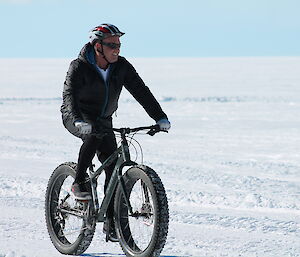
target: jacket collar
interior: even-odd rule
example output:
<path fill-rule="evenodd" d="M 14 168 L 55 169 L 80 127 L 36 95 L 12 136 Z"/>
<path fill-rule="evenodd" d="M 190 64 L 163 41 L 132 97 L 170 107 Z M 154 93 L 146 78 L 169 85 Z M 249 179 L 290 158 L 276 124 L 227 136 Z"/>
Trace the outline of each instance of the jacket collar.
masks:
<path fill-rule="evenodd" d="M 96 64 L 95 55 L 95 51 L 93 47 L 90 43 L 88 43 L 84 45 L 79 54 L 78 58 L 84 62 L 92 65 L 93 66 L 97 65 Z M 117 65 L 119 61 L 118 61 L 115 63 L 110 64 L 110 74 L 112 71 Z"/>
<path fill-rule="evenodd" d="M 93 49 L 92 45 L 89 43 L 88 43 L 84 45 L 79 54 L 78 58 L 82 61 L 86 63 L 90 63 L 87 58 L 87 53 L 92 51 Z"/>

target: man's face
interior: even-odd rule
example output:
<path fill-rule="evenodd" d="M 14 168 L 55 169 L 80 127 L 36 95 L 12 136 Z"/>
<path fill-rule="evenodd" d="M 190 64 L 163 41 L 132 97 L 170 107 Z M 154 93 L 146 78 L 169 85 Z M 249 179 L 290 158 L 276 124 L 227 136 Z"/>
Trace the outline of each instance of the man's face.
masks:
<path fill-rule="evenodd" d="M 103 44 L 102 45 L 104 54 L 107 59 L 110 63 L 112 63 L 117 62 L 120 51 L 120 40 L 119 36 L 113 36 L 103 40 Z"/>

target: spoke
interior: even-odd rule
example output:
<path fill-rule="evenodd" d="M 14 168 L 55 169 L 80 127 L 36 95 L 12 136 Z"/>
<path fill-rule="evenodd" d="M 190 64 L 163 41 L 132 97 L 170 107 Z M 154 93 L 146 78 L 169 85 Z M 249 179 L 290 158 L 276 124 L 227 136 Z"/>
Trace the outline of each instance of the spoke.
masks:
<path fill-rule="evenodd" d="M 127 222 L 127 226 L 126 224 L 125 228 L 126 230 L 129 226 L 129 222 Z"/>
<path fill-rule="evenodd" d="M 131 235 L 130 233 L 129 242 L 131 238 L 133 241 L 134 241 L 132 237 L 132 233 Z"/>
<path fill-rule="evenodd" d="M 65 202 L 70 196 L 70 195 L 67 191 L 67 195 L 63 198 L 65 199 L 62 199 L 62 202 Z"/>

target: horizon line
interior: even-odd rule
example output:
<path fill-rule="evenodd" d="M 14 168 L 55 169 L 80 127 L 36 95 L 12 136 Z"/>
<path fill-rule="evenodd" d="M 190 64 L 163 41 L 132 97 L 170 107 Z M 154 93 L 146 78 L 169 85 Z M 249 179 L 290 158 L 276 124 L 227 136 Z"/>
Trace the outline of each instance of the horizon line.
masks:
<path fill-rule="evenodd" d="M 251 55 L 231 56 L 230 55 L 226 56 L 227 55 L 221 56 L 223 55 L 217 56 L 127 56 L 119 55 L 126 58 L 147 59 L 187 59 L 216 58 L 299 58 L 300 56 L 300 55 Z M 76 59 L 77 57 L 78 56 L 70 57 L 1 57 L 0 55 L 0 59 Z"/>

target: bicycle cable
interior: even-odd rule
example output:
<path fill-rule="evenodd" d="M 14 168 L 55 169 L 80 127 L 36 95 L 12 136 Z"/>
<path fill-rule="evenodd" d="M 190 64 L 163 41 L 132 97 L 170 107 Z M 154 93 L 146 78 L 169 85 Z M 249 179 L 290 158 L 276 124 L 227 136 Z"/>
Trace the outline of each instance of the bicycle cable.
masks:
<path fill-rule="evenodd" d="M 146 133 L 141 133 L 135 132 L 131 135 L 126 135 L 126 139 L 128 139 L 128 145 L 129 147 L 132 146 L 135 152 L 135 156 L 134 163 L 138 159 L 139 153 L 136 146 L 132 141 L 134 141 L 139 147 L 141 155 L 141 164 L 143 164 L 143 153 L 142 148 L 140 144 L 134 137 L 137 134 L 144 134 Z M 118 138 L 119 139 L 117 143 L 117 145 L 120 145 L 122 140 L 121 136 L 117 134 L 115 134 L 116 138 Z"/>
<path fill-rule="evenodd" d="M 129 142 L 129 146 L 132 146 L 133 147 L 135 151 L 135 155 L 136 157 L 134 161 L 135 162 L 138 158 L 138 151 L 135 145 L 132 141 L 136 142 L 140 149 L 141 155 L 141 162 L 143 165 L 143 155 L 141 146 L 137 140 L 133 138 L 135 137 L 134 136 L 138 133 L 136 132 L 131 135 L 126 137 L 130 139 Z"/>

